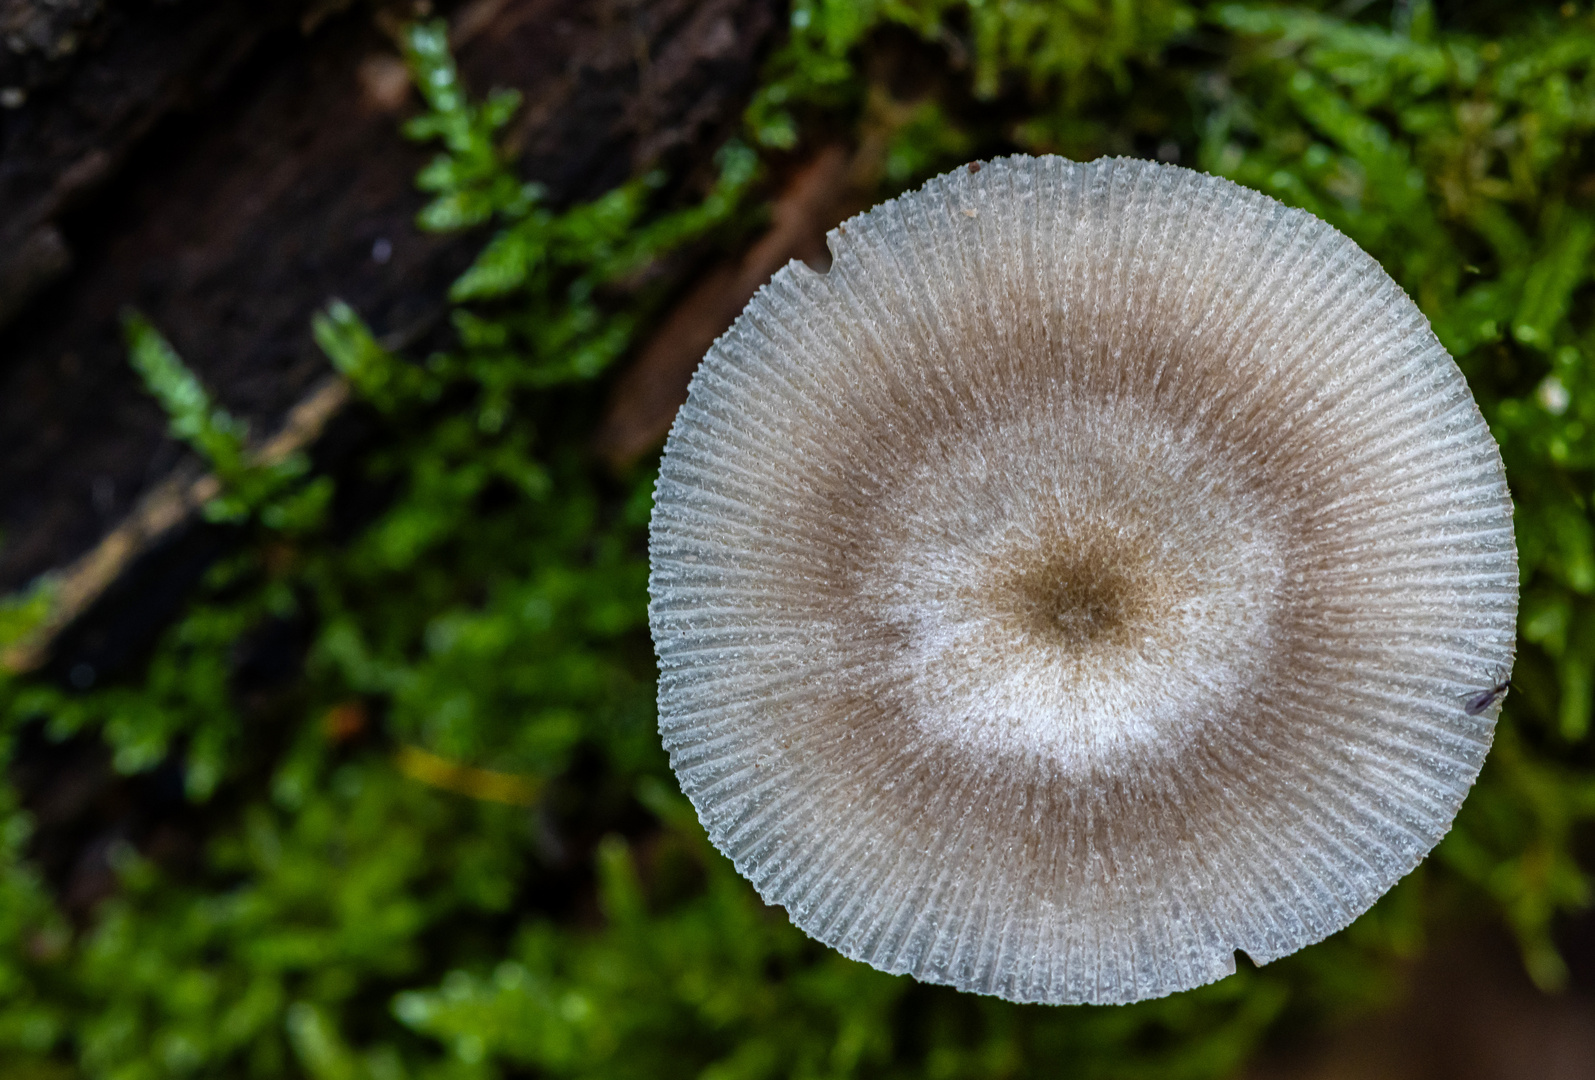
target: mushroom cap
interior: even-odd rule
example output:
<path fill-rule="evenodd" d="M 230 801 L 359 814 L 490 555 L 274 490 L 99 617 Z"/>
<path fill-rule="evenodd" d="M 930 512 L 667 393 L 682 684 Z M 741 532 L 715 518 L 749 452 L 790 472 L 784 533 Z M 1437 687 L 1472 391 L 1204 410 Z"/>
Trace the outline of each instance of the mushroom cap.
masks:
<path fill-rule="evenodd" d="M 650 620 L 660 664 L 659 726 L 674 769 L 715 845 L 807 934 L 879 969 L 1024 1002 L 1130 1002 L 1197 986 L 1234 972 L 1236 949 L 1264 964 L 1343 928 L 1420 861 L 1448 829 L 1490 746 L 1499 701 L 1470 710 L 1512 667 L 1518 587 L 1511 504 L 1498 450 L 1460 372 L 1414 304 L 1369 255 L 1322 220 L 1219 178 L 1143 161 L 1013 157 L 948 173 L 833 230 L 828 274 L 793 262 L 777 274 L 705 357 L 666 445 L 651 528 Z"/>

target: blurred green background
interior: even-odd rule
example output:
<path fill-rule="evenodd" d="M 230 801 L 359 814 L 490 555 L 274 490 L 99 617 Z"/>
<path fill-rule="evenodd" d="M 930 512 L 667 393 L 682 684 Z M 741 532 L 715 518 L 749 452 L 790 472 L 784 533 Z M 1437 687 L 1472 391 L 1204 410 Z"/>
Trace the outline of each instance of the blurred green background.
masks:
<path fill-rule="evenodd" d="M 1539 992 L 1570 994 L 1565 931 L 1591 901 L 1595 765 L 1589 728 L 1595 660 L 1595 284 L 1595 17 L 1589 5 L 1354 1 L 1288 5 L 1111 0 L 797 0 L 737 136 L 719 151 L 717 180 L 697 187 L 648 173 L 588 204 L 554 207 L 517 175 L 498 137 L 523 103 L 460 86 L 440 23 L 409 27 L 407 63 L 426 106 L 395 136 L 431 143 L 425 230 L 486 229 L 486 248 L 450 291 L 453 346 L 428 357 L 390 355 L 346 305 L 329 305 L 312 332 L 359 397 L 375 432 L 352 467 L 323 476 L 302 455 L 264 466 L 153 325 L 128 313 L 129 362 L 224 485 L 205 513 L 236 538 L 135 675 L 85 692 L 19 675 L 0 682 L 6 753 L 65 738 L 104 740 L 121 772 L 169 778 L 205 826 L 201 851 L 181 861 L 118 847 L 118 888 L 86 921 L 69 918 L 35 866 L 30 814 L 11 787 L 0 795 L 0 1070 L 17 1078 L 308 1077 L 323 1080 L 518 1077 L 1225 1077 L 1258 1055 L 1401 1003 L 1406 977 L 1441 927 L 1503 927 Z M 589 450 L 611 370 L 644 341 L 674 298 L 647 270 L 682 249 L 736 254 L 764 227 L 777 181 L 807 152 L 838 141 L 856 152 L 851 183 L 873 201 L 970 159 L 1011 152 L 1158 157 L 1234 179 L 1325 218 L 1370 251 L 1415 298 L 1462 367 L 1502 447 L 1516 503 L 1524 595 L 1518 669 L 1490 758 L 1453 831 L 1426 863 L 1348 930 L 1291 958 L 1186 994 L 1124 1008 L 1014 1006 L 880 974 L 815 945 L 766 906 L 706 843 L 657 746 L 644 588 L 653 458 L 617 472 Z M 238 689 L 238 644 L 281 624 L 304 627 L 309 643 L 286 688 L 263 705 Z M 53 585 L 47 580 L 0 611 L 0 639 L 21 643 L 50 617 Z M 335 511 L 350 484 L 384 493 L 379 508 L 350 522 Z"/>

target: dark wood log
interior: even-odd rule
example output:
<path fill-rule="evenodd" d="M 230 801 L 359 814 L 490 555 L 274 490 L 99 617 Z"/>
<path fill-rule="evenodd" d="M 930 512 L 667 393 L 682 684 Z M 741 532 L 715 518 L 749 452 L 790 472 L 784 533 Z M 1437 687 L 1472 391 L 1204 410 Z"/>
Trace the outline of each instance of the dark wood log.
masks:
<path fill-rule="evenodd" d="M 37 0 L 4 0 L 0 9 L 0 195 L 0 325 L 17 315 L 41 290 L 66 273 L 73 259 L 56 220 L 117 172 L 152 125 L 181 102 L 206 93 L 230 75 L 267 32 L 292 22 L 300 2 L 191 4 L 145 10 L 93 0 L 44 3 Z"/>
<path fill-rule="evenodd" d="M 424 235 L 412 223 L 421 201 L 412 177 L 431 151 L 402 141 L 397 126 L 415 107 L 390 33 L 411 6 L 211 0 L 160 3 L 0 1 L 0 40 L 10 29 L 27 37 L 0 65 L 0 317 L 12 316 L 0 333 L 0 589 L 19 589 L 41 573 L 79 564 L 160 488 L 191 484 L 200 472 L 128 367 L 118 313 L 134 304 L 165 332 L 221 403 L 266 438 L 323 383 L 330 370 L 309 336 L 310 317 L 334 296 L 349 300 L 387 341 L 402 347 L 436 326 L 448 282 L 465 266 L 483 237 Z M 478 95 L 497 85 L 518 88 L 526 103 L 510 134 L 530 177 L 543 183 L 556 204 L 592 197 L 655 163 L 677 175 L 704 174 L 712 151 L 735 129 L 761 60 L 782 24 L 780 0 L 477 0 L 448 10 L 465 81 Z"/>

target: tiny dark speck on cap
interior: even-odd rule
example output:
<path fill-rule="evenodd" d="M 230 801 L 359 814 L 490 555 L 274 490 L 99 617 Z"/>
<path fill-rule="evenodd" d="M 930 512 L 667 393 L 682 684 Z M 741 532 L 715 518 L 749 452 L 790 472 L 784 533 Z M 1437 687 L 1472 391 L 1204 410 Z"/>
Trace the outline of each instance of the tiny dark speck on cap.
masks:
<path fill-rule="evenodd" d="M 968 165 L 968 171 L 971 173 L 979 173 L 982 167 L 980 162 L 973 162 Z"/>

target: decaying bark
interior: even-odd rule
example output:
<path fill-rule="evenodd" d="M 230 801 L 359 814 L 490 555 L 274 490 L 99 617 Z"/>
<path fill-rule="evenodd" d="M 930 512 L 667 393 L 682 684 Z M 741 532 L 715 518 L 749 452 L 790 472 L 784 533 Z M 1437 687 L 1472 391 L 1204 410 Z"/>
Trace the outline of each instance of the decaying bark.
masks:
<path fill-rule="evenodd" d="M 429 11 L 429 5 L 190 0 L 156 2 L 0 0 L 0 429 L 1 589 L 16 590 L 46 571 L 91 570 L 79 583 L 84 611 L 154 539 L 143 526 L 172 512 L 160 494 L 181 491 L 185 515 L 202 469 L 166 434 L 164 418 L 129 369 L 119 330 L 119 312 L 133 304 L 161 328 L 221 403 L 265 441 L 330 373 L 309 335 L 310 316 L 335 296 L 352 303 L 388 343 L 403 347 L 437 325 L 446 288 L 484 239 L 417 232 L 414 175 L 431 151 L 400 139 L 397 126 L 416 106 L 391 35 L 402 19 Z M 478 94 L 498 85 L 518 88 L 526 102 L 508 137 L 522 153 L 525 175 L 542 183 L 555 204 L 593 197 L 646 167 L 663 164 L 677 177 L 703 173 L 714 149 L 731 133 L 782 18 L 778 0 L 479 0 L 446 8 L 466 83 Z M 171 566 L 159 591 L 180 593 L 186 571 Z M 177 559 L 197 566 L 197 551 Z"/>

